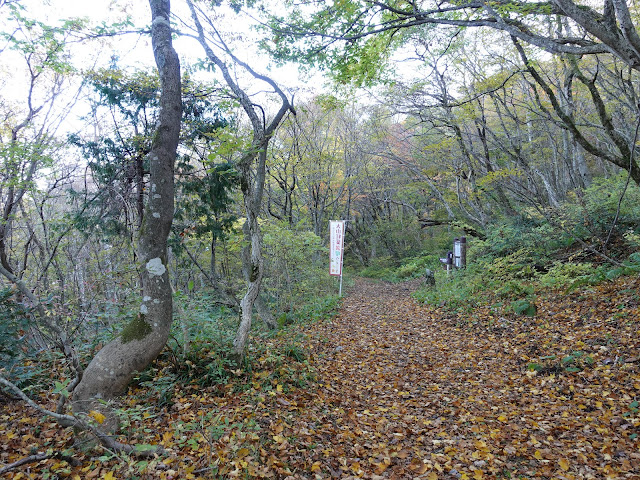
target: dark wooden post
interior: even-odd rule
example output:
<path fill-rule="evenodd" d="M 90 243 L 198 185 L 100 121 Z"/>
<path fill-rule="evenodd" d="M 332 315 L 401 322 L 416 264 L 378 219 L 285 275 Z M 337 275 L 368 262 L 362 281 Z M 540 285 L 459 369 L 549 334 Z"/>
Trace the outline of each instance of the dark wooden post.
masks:
<path fill-rule="evenodd" d="M 466 237 L 461 237 L 460 240 L 460 267 L 462 268 L 466 268 L 467 260 L 467 241 Z"/>

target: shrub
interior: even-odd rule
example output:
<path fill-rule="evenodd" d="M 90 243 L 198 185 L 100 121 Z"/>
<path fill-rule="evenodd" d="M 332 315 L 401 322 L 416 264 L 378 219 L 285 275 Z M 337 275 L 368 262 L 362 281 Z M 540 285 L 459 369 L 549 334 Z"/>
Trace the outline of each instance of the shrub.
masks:
<path fill-rule="evenodd" d="M 472 269 L 457 271 L 452 274 L 447 275 L 446 271 L 440 269 L 435 272 L 436 282 L 435 288 L 431 287 L 418 290 L 412 296 L 417 300 L 429 304 L 437 306 L 444 306 L 449 309 L 460 312 L 469 312 L 476 306 L 483 303 L 485 300 L 483 293 L 487 291 L 486 285 L 481 275 Z"/>
<path fill-rule="evenodd" d="M 426 268 L 428 268 L 433 270 L 439 267 L 439 257 L 436 255 L 425 255 L 407 259 L 395 272 L 395 277 L 399 279 L 416 278 L 424 276 Z"/>
<path fill-rule="evenodd" d="M 542 286 L 552 288 L 562 288 L 571 285 L 576 279 L 594 274 L 596 267 L 590 263 L 564 263 L 556 262 L 549 270 L 549 271 L 539 277 L 539 281 Z"/>
<path fill-rule="evenodd" d="M 537 307 L 533 299 L 534 298 L 523 298 L 515 301 L 511 303 L 511 307 L 514 312 L 519 315 L 535 316 L 537 312 Z"/>

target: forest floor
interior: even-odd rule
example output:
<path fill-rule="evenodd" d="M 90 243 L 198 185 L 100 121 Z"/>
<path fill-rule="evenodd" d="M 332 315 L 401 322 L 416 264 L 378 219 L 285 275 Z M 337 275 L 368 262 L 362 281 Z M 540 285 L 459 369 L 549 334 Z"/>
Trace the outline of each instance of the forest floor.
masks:
<path fill-rule="evenodd" d="M 161 409 L 152 407 L 130 416 L 127 440 L 164 445 L 170 456 L 145 461 L 93 451 L 77 456 L 80 465 L 69 465 L 70 459 L 51 459 L 12 470 L 6 478 L 160 478 L 173 479 L 266 477 L 284 479 L 345 478 L 392 479 L 466 479 L 515 478 L 572 479 L 640 479 L 640 278 L 625 278 L 571 293 L 551 292 L 538 296 L 536 317 L 505 315 L 489 306 L 461 315 L 416 303 L 410 296 L 418 283 L 390 284 L 359 279 L 349 293 L 337 318 L 305 325 L 296 344 L 283 335 L 270 340 L 283 353 L 257 357 L 252 372 L 239 372 L 228 384 L 211 387 L 176 386 L 171 404 Z M 71 436 L 17 402 L 2 405 L 0 420 L 0 467 L 35 452 L 69 447 Z M 153 404 L 142 389 L 132 389 L 122 405 Z"/>

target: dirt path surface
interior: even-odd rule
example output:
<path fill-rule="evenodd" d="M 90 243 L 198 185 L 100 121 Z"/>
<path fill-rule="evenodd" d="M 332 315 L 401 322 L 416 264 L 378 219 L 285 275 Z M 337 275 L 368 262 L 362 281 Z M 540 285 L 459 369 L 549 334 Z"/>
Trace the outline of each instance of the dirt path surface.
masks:
<path fill-rule="evenodd" d="M 464 319 L 419 305 L 408 296 L 417 284 L 395 285 L 359 280 L 346 298 L 341 314 L 335 320 L 314 325 L 308 337 L 320 385 L 311 390 L 278 398 L 276 415 L 270 419 L 273 443 L 265 460 L 289 478 L 399 478 L 453 479 L 510 478 L 605 479 L 640 478 L 640 421 L 637 407 L 640 391 L 638 368 L 637 318 L 612 322 L 610 314 L 622 311 L 620 304 L 607 300 L 607 305 L 589 304 L 590 312 L 582 311 L 570 301 L 540 305 L 538 317 L 494 318 L 486 311 L 483 317 Z M 535 361 L 539 372 L 528 369 Z M 637 303 L 628 307 L 637 310 Z"/>

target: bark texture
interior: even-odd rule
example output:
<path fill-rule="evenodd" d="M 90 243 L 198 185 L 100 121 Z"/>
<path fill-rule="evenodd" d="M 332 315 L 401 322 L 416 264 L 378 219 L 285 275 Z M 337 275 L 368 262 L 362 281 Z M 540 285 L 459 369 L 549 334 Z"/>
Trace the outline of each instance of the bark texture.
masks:
<path fill-rule="evenodd" d="M 170 21 L 170 0 L 149 0 L 152 14 L 152 45 L 161 83 L 159 119 L 150 154 L 150 186 L 143 223 L 140 228 L 138 251 L 141 263 L 143 292 L 139 314 L 125 327 L 119 336 L 100 350 L 86 369 L 82 380 L 74 392 L 74 411 L 85 411 L 95 398 L 109 398 L 122 393 L 135 373 L 143 369 L 157 357 L 167 341 L 172 321 L 172 292 L 167 269 L 167 239 L 174 215 L 174 169 L 182 112 L 180 73 L 179 59 L 172 45 Z"/>

